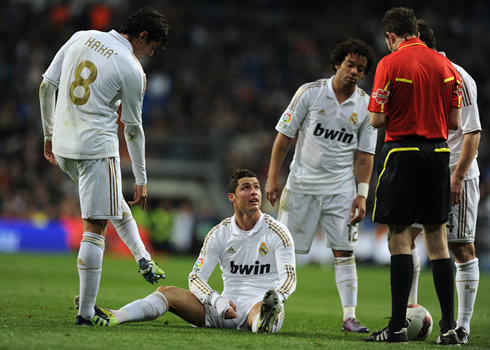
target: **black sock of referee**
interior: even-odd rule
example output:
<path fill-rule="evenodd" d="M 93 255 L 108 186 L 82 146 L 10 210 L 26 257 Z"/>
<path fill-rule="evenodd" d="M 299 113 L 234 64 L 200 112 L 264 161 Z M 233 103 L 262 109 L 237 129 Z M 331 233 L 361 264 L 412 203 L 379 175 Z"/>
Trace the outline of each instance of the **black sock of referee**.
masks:
<path fill-rule="evenodd" d="M 432 267 L 433 279 L 437 295 L 440 303 L 442 319 L 441 324 L 441 332 L 446 333 L 449 329 L 453 329 L 455 327 L 454 320 L 454 273 L 452 261 L 449 257 L 448 259 L 431 260 Z"/>
<path fill-rule="evenodd" d="M 390 273 L 391 290 L 392 300 L 392 315 L 389 327 L 390 331 L 399 331 L 400 329 L 405 327 L 407 306 L 413 277 L 413 260 L 411 255 L 403 254 L 391 256 Z"/>

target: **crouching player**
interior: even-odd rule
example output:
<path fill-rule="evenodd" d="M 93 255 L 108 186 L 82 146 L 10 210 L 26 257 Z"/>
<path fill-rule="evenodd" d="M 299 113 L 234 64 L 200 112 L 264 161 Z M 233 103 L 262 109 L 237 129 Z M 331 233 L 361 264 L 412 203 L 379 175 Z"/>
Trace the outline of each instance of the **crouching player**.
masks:
<path fill-rule="evenodd" d="M 280 331 L 284 318 L 284 309 L 283 304 L 296 288 L 296 279 L 294 245 L 291 235 L 285 226 L 260 210 L 262 197 L 259 181 L 254 173 L 246 169 L 239 169 L 234 172 L 228 183 L 228 198 L 234 207 L 234 216 L 225 219 L 211 230 L 206 237 L 195 265 L 189 276 L 189 287 L 190 291 L 172 286 L 161 286 L 154 292 L 143 299 L 136 300 L 117 310 L 111 310 L 96 306 L 95 310 L 99 318 L 97 325 L 108 326 L 129 322 L 147 321 L 155 319 L 170 311 L 191 324 L 201 327 L 243 329 L 255 332 L 270 333 Z M 221 267 L 224 289 L 221 295 L 207 283 L 218 262 Z"/>

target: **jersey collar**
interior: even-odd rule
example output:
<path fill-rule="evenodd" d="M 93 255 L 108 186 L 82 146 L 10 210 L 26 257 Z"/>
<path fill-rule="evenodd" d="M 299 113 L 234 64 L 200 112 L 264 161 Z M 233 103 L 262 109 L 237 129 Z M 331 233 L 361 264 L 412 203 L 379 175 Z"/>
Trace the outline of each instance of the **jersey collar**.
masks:
<path fill-rule="evenodd" d="M 399 46 L 397 51 L 398 51 L 406 47 L 416 45 L 426 45 L 418 38 L 411 38 L 401 42 Z"/>
<path fill-rule="evenodd" d="M 261 212 L 261 214 L 258 220 L 254 226 L 250 231 L 245 231 L 240 228 L 237 224 L 235 219 L 235 215 L 232 216 L 231 225 L 232 223 L 232 232 L 234 235 L 241 236 L 247 236 L 247 237 L 252 235 L 256 232 L 260 230 L 263 224 L 264 220 L 264 213 Z"/>
<path fill-rule="evenodd" d="M 332 99 L 338 103 L 338 102 L 337 98 L 333 89 L 333 82 L 335 75 L 328 79 L 327 86 L 327 97 L 331 99 Z M 354 92 L 350 95 L 348 99 L 343 102 L 342 104 L 345 104 L 350 102 L 355 103 L 356 94 L 356 90 L 354 90 Z M 356 88 L 357 90 L 357 85 Z"/>
<path fill-rule="evenodd" d="M 133 48 L 131 44 L 128 40 L 115 30 L 112 30 L 108 33 L 111 35 L 127 47 L 131 51 L 129 52 L 133 52 Z"/>

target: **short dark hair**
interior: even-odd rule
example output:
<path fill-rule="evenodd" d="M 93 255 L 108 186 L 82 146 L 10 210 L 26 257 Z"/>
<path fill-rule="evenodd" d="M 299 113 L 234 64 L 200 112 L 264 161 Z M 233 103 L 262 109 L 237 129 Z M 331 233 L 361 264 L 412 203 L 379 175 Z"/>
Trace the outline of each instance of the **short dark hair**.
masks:
<path fill-rule="evenodd" d="M 350 39 L 339 44 L 337 44 L 331 55 L 330 62 L 335 72 L 336 70 L 335 65 L 341 65 L 348 53 L 366 57 L 367 61 L 365 72 L 366 74 L 369 73 L 373 65 L 375 58 L 374 53 L 372 47 L 361 40 Z"/>
<path fill-rule="evenodd" d="M 436 48 L 436 40 L 433 29 L 431 27 L 427 22 L 427 21 L 422 19 L 418 19 L 417 21 L 418 31 L 420 34 L 420 40 L 424 42 L 427 46 L 428 47 L 435 50 Z"/>
<path fill-rule="evenodd" d="M 234 172 L 229 178 L 227 187 L 228 189 L 228 193 L 235 193 L 236 187 L 237 189 L 239 179 L 246 177 L 252 177 L 257 178 L 257 175 L 251 171 L 247 169 L 238 169 L 234 171 Z"/>
<path fill-rule="evenodd" d="M 384 17 L 381 22 L 383 33 L 389 32 L 394 34 L 399 37 L 403 37 L 415 35 L 418 33 L 415 13 L 414 13 L 413 9 L 402 7 L 397 7 L 389 10 L 385 13 Z"/>
<path fill-rule="evenodd" d="M 168 29 L 169 27 L 165 16 L 154 9 L 148 7 L 140 9 L 136 12 L 130 15 L 125 23 L 121 27 L 119 32 L 122 34 L 126 34 L 130 37 L 137 37 L 142 32 L 147 31 L 148 35 L 145 41 L 150 42 L 154 41 L 159 43 L 162 48 L 164 47 L 167 42 L 168 34 Z"/>

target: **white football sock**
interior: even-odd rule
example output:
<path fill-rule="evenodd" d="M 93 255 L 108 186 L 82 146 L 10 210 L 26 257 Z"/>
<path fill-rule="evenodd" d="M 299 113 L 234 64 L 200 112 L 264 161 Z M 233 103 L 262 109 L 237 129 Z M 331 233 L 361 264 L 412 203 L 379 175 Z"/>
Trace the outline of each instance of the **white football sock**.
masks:
<path fill-rule="evenodd" d="M 412 253 L 413 267 L 413 275 L 411 288 L 409 297 L 408 302 L 409 306 L 411 304 L 417 304 L 418 290 L 418 282 L 421 269 L 420 259 L 417 248 L 415 248 L 410 252 Z"/>
<path fill-rule="evenodd" d="M 112 311 L 120 323 L 153 320 L 159 317 L 168 311 L 168 302 L 164 294 L 158 291 L 157 290 L 143 299 L 136 300 L 126 305 L 119 310 Z"/>
<path fill-rule="evenodd" d="M 102 264 L 105 245 L 105 238 L 101 235 L 84 231 L 78 255 L 77 264 L 80 282 L 80 290 L 79 315 L 89 321 L 95 314 L 94 308 L 95 306 L 102 270 Z"/>
<path fill-rule="evenodd" d="M 127 203 L 123 199 L 122 204 L 123 214 L 123 218 L 119 220 L 113 219 L 111 221 L 115 228 L 119 236 L 132 253 L 137 263 L 143 257 L 151 261 L 151 256 L 147 251 L 141 239 L 138 229 L 137 225 L 133 217 L 130 209 Z"/>
<path fill-rule="evenodd" d="M 458 310 L 457 327 L 464 327 L 470 333 L 470 323 L 473 311 L 478 288 L 479 282 L 479 270 L 478 257 L 465 263 L 460 263 L 462 264 L 455 263 L 456 267 L 456 276 L 455 274 L 456 287 L 458 298 Z"/>
<path fill-rule="evenodd" d="M 349 257 L 335 257 L 335 275 L 336 283 L 344 313 L 344 320 L 350 317 L 355 318 L 355 309 L 357 305 L 357 296 L 358 282 L 356 269 L 355 256 Z"/>

